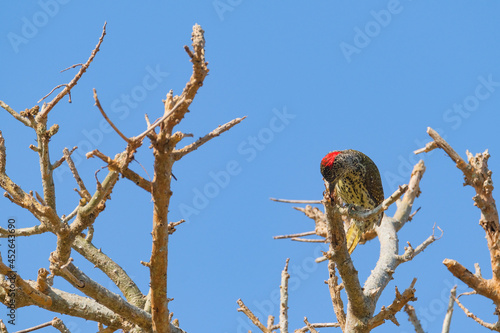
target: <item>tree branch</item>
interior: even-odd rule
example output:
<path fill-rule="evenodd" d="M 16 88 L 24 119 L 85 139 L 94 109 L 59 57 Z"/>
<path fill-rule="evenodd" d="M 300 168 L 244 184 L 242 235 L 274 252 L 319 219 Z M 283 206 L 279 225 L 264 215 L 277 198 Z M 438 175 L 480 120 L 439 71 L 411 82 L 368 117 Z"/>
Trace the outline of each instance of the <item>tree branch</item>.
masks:
<path fill-rule="evenodd" d="M 63 155 L 74 178 L 78 185 L 80 189 L 80 195 L 84 198 L 88 200 L 90 200 L 91 196 L 84 183 L 79 174 L 73 161 L 71 157 L 71 152 L 73 152 L 77 147 L 75 146 L 70 153 L 67 147 L 63 149 Z"/>
<path fill-rule="evenodd" d="M 197 149 L 205 143 L 214 138 L 227 131 L 233 127 L 241 122 L 246 116 L 241 118 L 237 118 L 223 125 L 218 127 L 211 132 L 200 138 L 194 142 L 180 149 L 176 150 L 172 152 L 174 160 L 180 160 L 184 156 L 189 153 Z"/>
<path fill-rule="evenodd" d="M 280 295 L 280 317 L 279 315 L 280 323 L 280 333 L 288 333 L 288 280 L 290 276 L 288 272 L 289 257 L 286 261 L 285 267 L 282 272 L 281 276 Z"/>
<path fill-rule="evenodd" d="M 442 237 L 443 231 L 438 227 L 437 227 L 441 232 L 441 236 L 437 239 L 434 234 L 435 229 L 433 226 L 433 232 L 431 236 L 430 236 L 421 244 L 415 249 L 414 250 L 410 243 L 411 242 L 407 242 L 408 246 L 406 247 L 405 248 L 405 253 L 402 255 L 398 255 L 397 258 L 400 262 L 406 262 L 411 260 L 417 255 L 422 252 L 431 244 Z"/>
<path fill-rule="evenodd" d="M 481 277 L 475 275 L 458 262 L 454 260 L 448 259 L 444 259 L 443 263 L 453 275 L 459 279 L 473 289 L 479 294 L 484 296 L 492 300 L 496 304 L 500 304 L 500 286 L 492 280 L 488 280 Z"/>
<path fill-rule="evenodd" d="M 243 302 L 240 298 L 239 300 L 238 298 L 237 303 L 240 307 L 236 310 L 239 312 L 243 312 L 263 333 L 273 333 L 267 327 L 263 325 L 260 321 Z"/>
<path fill-rule="evenodd" d="M 46 225 L 42 224 L 31 227 L 30 227 L 14 229 L 13 232 L 7 229 L 0 227 L 0 238 L 7 238 L 9 235 L 18 237 L 21 236 L 28 236 L 40 234 L 44 233 L 48 231 L 49 231 Z"/>
<path fill-rule="evenodd" d="M 406 222 L 410 220 L 410 215 L 413 207 L 413 203 L 415 199 L 419 196 L 420 192 L 419 184 L 425 172 L 426 168 L 423 160 L 420 160 L 414 167 L 412 171 L 410 180 L 408 185 L 408 189 L 404 196 L 398 204 L 396 212 L 393 217 L 395 220 L 396 226 L 396 230 L 400 230 Z"/>
<path fill-rule="evenodd" d="M 346 237 L 341 216 L 331 201 L 328 194 L 325 191 L 325 197 L 323 201 L 326 213 L 329 247 L 329 251 L 326 257 L 335 263 L 343 282 L 344 287 L 346 291 L 348 302 L 349 313 L 353 313 L 358 318 L 362 318 L 369 315 L 369 309 L 358 278 L 358 273 L 354 266 L 347 249 L 346 241 Z M 332 275 L 336 272 L 330 271 L 329 274 Z M 328 268 L 335 267 L 330 264 Z"/>
<path fill-rule="evenodd" d="M 122 139 L 129 143 L 130 141 L 114 124 L 108 117 L 104 111 L 101 105 L 97 95 L 96 89 L 95 88 L 93 89 L 95 104 L 98 108 L 100 112 L 105 119 L 109 124 Z"/>
<path fill-rule="evenodd" d="M 87 154 L 87 157 L 96 157 L 100 158 L 103 162 L 107 163 L 109 168 L 113 170 L 118 171 L 126 178 L 130 180 L 140 187 L 148 192 L 151 192 L 151 182 L 145 179 L 127 167 L 122 167 L 118 162 L 114 160 L 97 150 L 95 150 Z"/>
<path fill-rule="evenodd" d="M 398 327 L 399 325 L 394 315 L 401 310 L 409 301 L 414 301 L 416 300 L 415 296 L 414 298 L 415 292 L 414 286 L 416 282 L 417 278 L 414 278 L 410 286 L 401 294 L 396 286 L 396 295 L 395 299 L 392 304 L 387 307 L 388 308 L 382 307 L 381 312 L 369 320 L 368 327 L 369 325 L 370 330 L 376 327 L 381 325 L 388 319 L 394 322 Z"/>
<path fill-rule="evenodd" d="M 73 248 L 79 253 L 107 275 L 120 290 L 123 294 L 126 300 L 132 304 L 140 308 L 143 308 L 145 303 L 145 297 L 136 284 L 128 275 L 125 270 L 100 250 L 80 236 L 77 236 L 74 241 Z"/>
<path fill-rule="evenodd" d="M 415 311 L 414 307 L 408 304 L 406 304 L 404 308 L 404 310 L 408 315 L 409 318 L 408 319 L 412 324 L 415 329 L 415 332 L 418 333 L 425 333 L 417 316 Z"/>
<path fill-rule="evenodd" d="M 98 51 L 100 50 L 100 47 L 103 41 L 103 39 L 106 34 L 106 24 L 105 22 L 101 36 L 97 44 L 86 63 L 82 65 L 80 69 L 76 75 L 54 99 L 48 103 L 43 105 L 42 110 L 38 115 L 37 118 L 38 121 L 44 118 L 47 118 L 48 114 L 52 109 L 65 95 L 69 93 L 72 88 L 76 85 L 78 81 L 86 71 L 90 65 Z"/>
<path fill-rule="evenodd" d="M 469 318 L 471 318 L 482 326 L 494 331 L 500 332 L 500 322 L 498 322 L 494 324 L 485 322 L 475 315 L 464 306 L 458 299 L 459 298 L 454 297 L 454 300 Z"/>
<path fill-rule="evenodd" d="M 272 238 L 277 239 L 282 239 L 298 237 L 306 236 L 311 235 L 315 235 L 315 231 L 308 231 L 310 232 L 296 233 L 297 234 L 283 235 L 275 236 Z"/>
<path fill-rule="evenodd" d="M 308 204 L 322 204 L 322 201 L 320 200 L 294 200 L 284 199 L 270 198 L 271 201 L 279 202 L 284 203 L 291 203 Z"/>
<path fill-rule="evenodd" d="M 0 130 L 0 185 L 7 193 L 4 195 L 12 202 L 23 208 L 27 209 L 29 211 L 43 224 L 49 224 L 52 230 L 58 230 L 62 224 L 54 209 L 50 207 L 41 205 L 32 195 L 29 195 L 25 192 L 6 175 L 6 154 L 5 141 Z"/>
<path fill-rule="evenodd" d="M 306 318 L 305 316 L 304 321 L 306 324 L 306 326 L 302 328 L 295 331 L 295 333 L 306 333 L 307 331 L 311 331 L 311 333 L 314 333 L 315 330 L 316 332 L 315 328 L 322 328 L 335 327 L 339 327 L 341 326 L 337 323 L 312 323 L 312 324 L 308 322 L 307 317 Z"/>
<path fill-rule="evenodd" d="M 328 281 L 327 281 L 335 315 L 336 315 L 339 327 L 344 331 L 345 330 L 346 316 L 344 309 L 344 305 L 341 297 L 341 293 L 340 293 L 343 288 L 343 284 L 339 285 L 338 282 L 338 277 L 336 276 L 335 265 L 334 261 L 329 261 L 328 266 L 329 273 L 329 277 Z"/>
<path fill-rule="evenodd" d="M 25 126 L 32 127 L 30 121 L 26 118 L 22 116 L 8 105 L 4 102 L 0 100 L 0 107 L 1 107 L 11 114 L 13 117 L 25 125 Z"/>
<path fill-rule="evenodd" d="M 15 332 L 18 333 L 26 333 L 41 329 L 46 327 L 51 326 L 63 333 L 70 333 L 70 332 L 64 324 L 62 320 L 56 317 L 51 321 L 43 324 L 42 324 L 26 329 Z"/>
<path fill-rule="evenodd" d="M 44 302 L 38 303 L 26 296 L 23 290 L 16 290 L 16 306 L 19 308 L 27 306 L 35 305 L 50 311 L 97 322 L 100 322 L 108 326 L 115 327 L 119 327 L 128 330 L 132 328 L 131 324 L 104 306 L 100 305 L 95 300 L 69 293 L 50 287 L 45 292 L 52 302 L 48 304 Z M 37 282 L 31 281 L 25 281 L 34 289 Z M 0 300 L 4 303 L 8 300 L 3 297 L 7 294 L 0 295 Z"/>
<path fill-rule="evenodd" d="M 449 302 L 446 315 L 443 322 L 442 333 L 449 333 L 450 329 L 451 322 L 456 295 L 456 291 L 457 287 L 456 285 L 451 289 Z"/>
<path fill-rule="evenodd" d="M 7 276 L 10 282 L 14 284 L 17 287 L 26 295 L 30 298 L 36 303 L 45 306 L 50 306 L 52 303 L 52 299 L 46 295 L 34 288 L 27 282 L 23 279 L 21 277 L 17 272 L 15 272 L 3 263 L 0 256 L 0 274 Z"/>
<path fill-rule="evenodd" d="M 68 275 L 64 270 L 54 271 L 53 272 L 63 277 L 76 288 L 112 311 L 123 317 L 144 329 L 151 330 L 151 315 L 140 308 L 136 307 L 122 299 L 120 296 L 110 291 L 91 279 L 79 269 L 70 262 L 67 267 L 69 273 L 73 275 L 79 282 L 83 284 L 83 288 L 79 285 L 75 284 L 73 280 Z"/>

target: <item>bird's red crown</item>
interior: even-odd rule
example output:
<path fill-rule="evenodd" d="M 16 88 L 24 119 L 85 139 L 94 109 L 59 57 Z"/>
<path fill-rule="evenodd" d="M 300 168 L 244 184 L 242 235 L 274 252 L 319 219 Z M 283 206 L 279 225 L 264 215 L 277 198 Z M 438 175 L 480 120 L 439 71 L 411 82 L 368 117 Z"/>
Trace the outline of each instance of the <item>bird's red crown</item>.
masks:
<path fill-rule="evenodd" d="M 334 162 L 336 157 L 342 152 L 339 151 L 329 152 L 322 160 L 320 164 L 326 167 L 330 167 L 332 166 Z"/>

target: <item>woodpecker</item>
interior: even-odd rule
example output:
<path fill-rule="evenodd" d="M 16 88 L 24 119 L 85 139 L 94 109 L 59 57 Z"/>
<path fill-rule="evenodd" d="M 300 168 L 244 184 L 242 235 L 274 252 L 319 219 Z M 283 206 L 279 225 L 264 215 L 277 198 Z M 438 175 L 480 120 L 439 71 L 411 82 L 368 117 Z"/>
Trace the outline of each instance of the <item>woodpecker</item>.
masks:
<path fill-rule="evenodd" d="M 384 201 L 384 194 L 380 174 L 376 165 L 370 158 L 361 152 L 351 149 L 339 151 L 333 151 L 327 154 L 321 161 L 321 173 L 328 184 L 330 195 L 332 195 L 335 188 L 337 193 L 346 205 L 353 206 L 369 210 L 375 208 Z M 379 224 L 383 216 L 383 212 L 365 221 L 353 221 L 348 229 L 346 237 L 349 254 L 353 252 L 364 232 L 370 230 L 375 224 Z"/>

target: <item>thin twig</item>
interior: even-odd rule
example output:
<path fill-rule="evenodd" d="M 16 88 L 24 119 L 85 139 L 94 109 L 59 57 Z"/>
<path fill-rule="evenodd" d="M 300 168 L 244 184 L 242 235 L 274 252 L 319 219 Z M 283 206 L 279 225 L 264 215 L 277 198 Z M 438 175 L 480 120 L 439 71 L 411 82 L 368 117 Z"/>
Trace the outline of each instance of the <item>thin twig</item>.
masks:
<path fill-rule="evenodd" d="M 66 157 L 63 153 L 63 156 L 58 160 L 54 163 L 52 165 L 52 169 L 56 169 L 57 168 L 66 160 Z M 69 150 L 69 155 L 70 155 L 77 149 L 76 145 L 70 152 Z M 35 149 L 38 153 L 38 148 L 33 146 L 32 148 L 30 145 L 30 148 Z"/>
<path fill-rule="evenodd" d="M 51 101 L 43 106 L 41 112 L 36 117 L 42 118 L 46 118 L 48 114 L 51 110 L 65 95 L 69 93 L 72 88 L 76 85 L 78 81 L 86 71 L 90 64 L 93 60 L 99 50 L 104 38 L 106 34 L 106 24 L 105 22 L 101 36 L 97 44 L 86 63 L 82 65 L 80 69 L 73 79 L 69 82 L 63 90 Z"/>
<path fill-rule="evenodd" d="M 52 326 L 52 321 L 41 324 L 30 328 L 21 330 L 16 332 L 17 333 L 27 333 L 32 332 L 36 330 L 37 330 L 50 326 Z"/>
<path fill-rule="evenodd" d="M 240 307 L 236 311 L 242 312 L 264 333 L 271 333 L 271 331 L 265 326 L 260 322 L 259 318 L 256 317 L 249 308 L 245 305 L 241 299 L 237 299 L 237 303 Z"/>
<path fill-rule="evenodd" d="M 459 298 L 463 296 L 476 295 L 477 293 L 477 291 L 473 290 L 471 291 L 462 293 L 457 296 L 457 298 Z"/>
<path fill-rule="evenodd" d="M 80 207 L 80 205 L 76 206 L 74 210 L 68 215 L 63 218 L 65 219 L 62 219 L 63 223 L 67 223 L 77 214 Z"/>
<path fill-rule="evenodd" d="M 68 70 L 79 66 L 83 66 L 83 64 L 81 63 L 77 64 L 75 64 L 60 71 L 60 73 L 64 72 Z"/>
<path fill-rule="evenodd" d="M 310 231 L 306 232 L 287 235 L 282 235 L 272 237 L 275 239 L 282 239 L 298 237 L 313 235 L 315 235 L 315 231 Z"/>
<path fill-rule="evenodd" d="M 307 318 L 308 317 L 304 317 L 304 322 L 311 333 L 318 333 L 318 332 L 309 322 Z"/>
<path fill-rule="evenodd" d="M 0 107 L 1 107 L 11 114 L 14 118 L 21 122 L 25 125 L 29 127 L 31 127 L 31 125 L 30 121 L 26 118 L 22 116 L 8 105 L 4 102 L 0 100 Z"/>
<path fill-rule="evenodd" d="M 49 96 L 57 89 L 64 86 L 65 87 L 69 86 L 67 85 L 69 84 L 60 84 L 58 85 L 51 90 L 50 92 L 40 99 L 37 103 L 39 103 Z"/>
<path fill-rule="evenodd" d="M 428 143 L 427 143 L 425 147 L 418 149 L 414 151 L 414 154 L 426 153 L 431 151 L 439 147 L 435 144 L 437 143 L 433 141 Z"/>
<path fill-rule="evenodd" d="M 218 127 L 209 133 L 195 141 L 195 142 L 184 147 L 180 149 L 173 151 L 173 156 L 175 160 L 178 160 L 187 154 L 197 149 L 205 143 L 214 138 L 227 131 L 239 123 L 247 117 L 245 117 L 233 119 L 233 120 L 225 124 Z M 174 112 L 172 110 L 170 113 Z"/>
<path fill-rule="evenodd" d="M 437 238 L 435 236 L 435 229 L 436 225 L 433 226 L 433 231 L 431 235 L 415 249 L 413 249 L 413 248 L 409 242 L 407 242 L 408 246 L 408 247 L 405 248 L 405 253 L 402 255 L 398 255 L 397 258 L 400 262 L 406 262 L 411 260 L 417 255 L 422 252 L 431 244 L 435 241 L 440 239 L 441 238 L 443 234 L 443 230 L 438 226 L 436 227 L 441 231 L 441 235 Z"/>
<path fill-rule="evenodd" d="M 305 242 L 314 243 L 324 243 L 328 242 L 324 239 L 309 239 L 293 237 L 293 238 L 290 239 L 293 241 Z"/>
<path fill-rule="evenodd" d="M 309 325 L 305 324 L 308 325 L 304 327 L 295 331 L 295 333 L 305 333 L 312 328 L 321 328 L 340 327 L 339 323 L 309 323 Z M 304 318 L 307 319 L 307 317 Z"/>
<path fill-rule="evenodd" d="M 168 225 L 168 230 L 169 234 L 172 234 L 177 230 L 174 228 L 181 224 L 187 221 L 183 219 L 179 220 L 181 221 L 174 222 L 170 222 Z"/>
<path fill-rule="evenodd" d="M 97 95 L 96 89 L 94 87 L 93 91 L 93 95 L 95 102 L 95 104 L 98 108 L 102 115 L 105 119 L 116 132 L 118 135 L 128 143 L 130 143 L 130 140 L 117 128 L 104 111 L 101 105 Z"/>
<path fill-rule="evenodd" d="M 269 199 L 276 202 L 287 203 L 306 204 L 322 204 L 322 201 L 320 200 L 303 200 L 285 199 L 271 198 Z"/>
<path fill-rule="evenodd" d="M 70 151 L 66 148 L 63 149 L 63 154 L 65 159 L 72 174 L 80 189 L 79 194 L 84 198 L 88 200 L 90 200 L 91 196 L 79 174 L 75 164 L 74 163 L 71 157 L 71 152 L 78 148 L 76 146 Z"/>
<path fill-rule="evenodd" d="M 495 323 L 496 324 L 488 323 L 486 322 L 481 319 L 475 315 L 470 311 L 455 297 L 453 297 L 454 300 L 469 318 L 471 318 L 478 323 L 483 326 L 491 330 L 496 331 L 500 331 L 500 327 L 499 322 Z"/>

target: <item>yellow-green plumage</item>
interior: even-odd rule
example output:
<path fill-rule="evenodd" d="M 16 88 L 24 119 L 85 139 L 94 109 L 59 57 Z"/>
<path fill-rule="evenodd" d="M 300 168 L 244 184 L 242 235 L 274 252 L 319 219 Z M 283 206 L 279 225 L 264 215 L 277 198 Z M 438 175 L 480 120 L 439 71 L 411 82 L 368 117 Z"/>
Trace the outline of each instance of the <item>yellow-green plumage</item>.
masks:
<path fill-rule="evenodd" d="M 334 151 L 327 154 L 321 162 L 321 172 L 324 178 L 328 182 L 330 193 L 335 190 L 345 204 L 359 207 L 363 209 L 372 209 L 378 206 L 384 199 L 383 189 L 379 171 L 374 162 L 367 155 L 355 150 L 346 150 L 342 151 Z M 369 230 L 382 219 L 383 213 L 366 220 L 352 222 L 346 235 L 349 253 L 352 253 L 360 240 L 363 233 Z"/>

